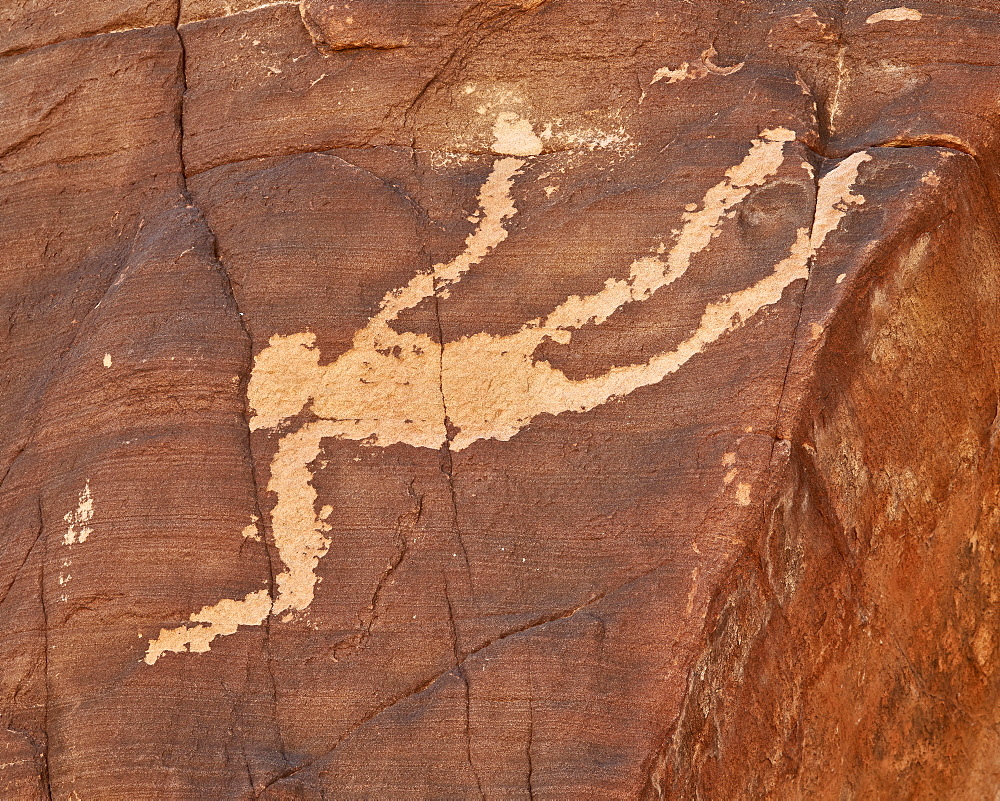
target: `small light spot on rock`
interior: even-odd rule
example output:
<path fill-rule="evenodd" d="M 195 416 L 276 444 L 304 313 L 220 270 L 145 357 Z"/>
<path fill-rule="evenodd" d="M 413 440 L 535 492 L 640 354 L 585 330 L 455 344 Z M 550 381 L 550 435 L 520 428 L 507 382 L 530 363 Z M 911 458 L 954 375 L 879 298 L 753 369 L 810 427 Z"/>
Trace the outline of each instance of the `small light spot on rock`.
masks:
<path fill-rule="evenodd" d="M 891 22 L 918 21 L 922 18 L 922 14 L 918 11 L 914 9 L 906 7 L 896 7 L 872 14 L 866 20 L 866 24 L 875 24 L 879 22 Z"/>

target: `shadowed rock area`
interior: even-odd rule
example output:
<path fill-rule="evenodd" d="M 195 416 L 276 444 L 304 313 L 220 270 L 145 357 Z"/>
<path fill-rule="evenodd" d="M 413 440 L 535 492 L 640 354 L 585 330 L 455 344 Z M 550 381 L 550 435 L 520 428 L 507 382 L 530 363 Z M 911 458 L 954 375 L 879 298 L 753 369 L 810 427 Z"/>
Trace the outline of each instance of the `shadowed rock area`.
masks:
<path fill-rule="evenodd" d="M 836 0 L 304 0 L 297 2 L 0 0 L 0 676 L 0 798 L 15 801 L 425 799 L 986 799 L 1000 786 L 1000 555 L 1000 315 L 1000 1 L 890 3 Z"/>

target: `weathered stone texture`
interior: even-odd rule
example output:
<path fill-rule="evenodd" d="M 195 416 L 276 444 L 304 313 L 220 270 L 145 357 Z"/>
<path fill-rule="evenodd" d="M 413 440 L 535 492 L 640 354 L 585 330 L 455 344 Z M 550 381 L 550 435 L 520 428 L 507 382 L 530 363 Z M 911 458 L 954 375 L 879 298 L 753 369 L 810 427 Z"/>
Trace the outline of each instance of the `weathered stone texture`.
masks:
<path fill-rule="evenodd" d="M 52 4 L 14 0 L 0 10 L 0 376 L 0 797 L 16 799 L 629 798 L 987 798 L 998 783 L 998 373 L 1000 4 L 639 0 L 455 0 Z"/>

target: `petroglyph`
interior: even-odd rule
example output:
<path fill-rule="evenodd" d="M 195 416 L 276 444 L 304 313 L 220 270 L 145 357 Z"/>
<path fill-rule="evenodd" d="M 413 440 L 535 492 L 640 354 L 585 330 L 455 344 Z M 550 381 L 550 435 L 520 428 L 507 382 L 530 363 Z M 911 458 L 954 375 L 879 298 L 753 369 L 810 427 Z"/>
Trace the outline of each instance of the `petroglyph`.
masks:
<path fill-rule="evenodd" d="M 667 85 L 690 79 L 698 79 L 706 77 L 711 74 L 726 76 L 739 72 L 745 65 L 745 61 L 726 67 L 718 66 L 711 59 L 718 54 L 714 46 L 711 46 L 702 53 L 699 60 L 694 65 L 684 62 L 676 69 L 665 66 L 658 69 L 654 74 L 648 85 L 652 85 L 666 78 Z"/>
<path fill-rule="evenodd" d="M 922 14 L 918 11 L 914 9 L 906 7 L 897 7 L 872 14 L 866 20 L 866 24 L 874 24 L 879 22 L 888 21 L 902 22 L 903 21 L 917 21 L 922 18 Z"/>
<path fill-rule="evenodd" d="M 728 66 L 716 65 L 712 59 L 719 53 L 712 44 L 709 48 L 702 52 L 700 61 L 710 72 L 717 75 L 726 76 L 733 74 L 741 70 L 745 66 L 745 62 L 741 62 Z"/>
<path fill-rule="evenodd" d="M 340 410 L 333 415 L 317 410 L 324 418 L 282 438 L 272 464 L 268 489 L 278 497 L 271 515 L 275 546 L 286 569 L 276 576 L 276 597 L 265 604 L 259 591 L 239 601 L 228 599 L 191 616 L 192 624 L 161 630 L 159 637 L 150 641 L 145 660 L 151 666 L 164 652 L 205 651 L 216 636 L 235 632 L 238 625 L 259 625 L 270 615 L 304 610 L 312 601 L 316 581 L 315 568 L 329 548 L 328 524 L 314 512 L 316 496 L 309 465 L 319 453 L 321 440 L 326 436 L 360 440 L 375 438 L 372 444 L 407 442 L 418 447 L 439 447 L 446 437 L 440 385 L 440 347 L 424 335 L 395 332 L 389 325 L 398 315 L 455 282 L 508 236 L 503 221 L 517 213 L 511 195 L 512 180 L 526 162 L 507 156 L 496 161 L 479 194 L 480 207 L 476 229 L 466 238 L 464 250 L 450 262 L 435 264 L 430 272 L 416 274 L 407 285 L 387 294 L 366 327 L 355 334 L 354 347 L 335 363 L 348 381 L 341 388 L 333 371 L 324 377 L 333 382 L 320 391 L 323 409 Z M 274 338 L 256 360 L 247 395 L 256 412 L 250 428 L 273 428 L 297 413 L 316 391 L 312 381 L 319 366 L 312 333 Z M 395 408 L 405 408 L 411 418 L 392 413 Z M 510 143 L 498 133 L 499 148 Z M 398 346 L 399 358 L 390 355 Z M 283 365 L 286 356 L 293 360 Z"/>
<path fill-rule="evenodd" d="M 63 519 L 67 524 L 67 529 L 62 540 L 65 546 L 85 542 L 93 530 L 90 524 L 92 520 L 94 511 L 94 501 L 88 479 L 83 490 L 79 492 L 77 508 L 65 514 Z"/>
<path fill-rule="evenodd" d="M 161 655 L 167 651 L 178 652 L 188 651 L 196 653 L 209 651 L 211 642 L 217 637 L 235 633 L 240 625 L 257 625 L 267 617 L 271 606 L 271 598 L 267 589 L 262 589 L 239 600 L 225 599 L 212 606 L 207 606 L 189 617 L 194 625 L 181 627 L 170 630 L 162 628 L 158 638 L 151 640 L 144 661 L 151 666 Z"/>
<path fill-rule="evenodd" d="M 152 665 L 165 651 L 206 651 L 214 637 L 234 632 L 239 625 L 257 625 L 271 615 L 289 617 L 310 607 L 317 582 L 316 569 L 331 545 L 326 507 L 317 515 L 317 493 L 311 481 L 324 438 L 355 440 L 370 448 L 402 444 L 420 448 L 463 450 L 482 440 L 509 441 L 542 414 L 581 413 L 659 382 L 766 307 L 777 303 L 791 283 L 807 277 L 811 259 L 851 206 L 865 201 L 851 191 L 860 164 L 871 157 L 863 152 L 854 154 L 820 179 L 813 229 L 800 228 L 788 254 L 762 280 L 707 305 L 694 331 L 677 346 L 642 363 L 616 367 L 594 377 L 575 379 L 532 355 L 545 340 L 570 344 L 574 331 L 586 325 L 600 326 L 626 305 L 645 301 L 686 273 L 694 256 L 706 249 L 737 205 L 774 176 L 785 161 L 785 147 L 795 134 L 784 127 L 767 130 L 751 142 L 747 155 L 706 192 L 700 203 L 688 205 L 671 247 L 658 243 L 631 264 L 627 278 L 609 278 L 596 294 L 569 297 L 543 318 L 526 321 L 514 334 L 494 335 L 483 332 L 440 344 L 424 334 L 395 330 L 391 325 L 404 311 L 433 298 L 445 299 L 448 290 L 508 237 L 508 221 L 517 214 L 511 187 L 540 143 L 529 123 L 518 117 L 500 115 L 495 129 L 497 158 L 480 191 L 476 226 L 456 258 L 413 276 L 407 284 L 386 294 L 368 323 L 356 332 L 350 349 L 323 366 L 314 333 L 275 335 L 256 357 L 248 391 L 252 430 L 276 431 L 279 435 L 267 489 L 277 498 L 271 516 L 274 544 L 285 569 L 277 576 L 273 602 L 262 589 L 241 600 L 224 600 L 191 616 L 190 623 L 161 633 L 149 646 L 145 661 Z M 313 419 L 287 431 L 288 423 L 308 407 Z M 750 504 L 750 486 L 739 484 L 736 502 Z"/>
<path fill-rule="evenodd" d="M 675 69 L 665 66 L 658 69 L 654 74 L 650 82 L 650 86 L 665 79 L 668 84 L 671 84 L 691 78 L 698 78 L 707 76 L 710 72 L 703 66 L 697 66 L 693 67 L 687 62 L 683 62 L 679 67 Z"/>

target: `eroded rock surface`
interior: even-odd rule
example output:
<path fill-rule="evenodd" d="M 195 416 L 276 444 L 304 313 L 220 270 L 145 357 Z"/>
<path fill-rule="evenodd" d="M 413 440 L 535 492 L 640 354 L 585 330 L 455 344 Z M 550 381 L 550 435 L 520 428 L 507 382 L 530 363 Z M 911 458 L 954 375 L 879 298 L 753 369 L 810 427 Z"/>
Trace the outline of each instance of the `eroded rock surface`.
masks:
<path fill-rule="evenodd" d="M 986 798 L 998 783 L 998 384 L 997 126 L 1000 106 L 1000 4 L 506 0 L 90 3 L 73 6 L 33 0 L 0 8 L 0 205 L 3 401 L 0 405 L 0 797 L 21 799 L 622 798 Z"/>

